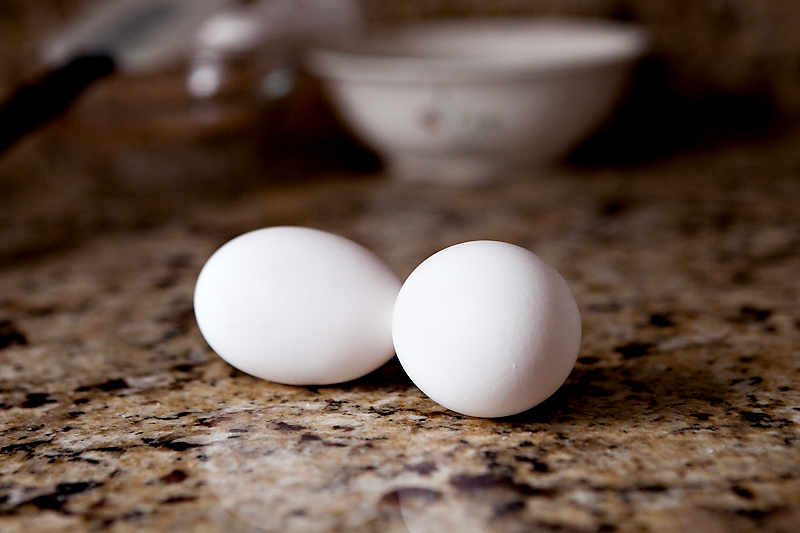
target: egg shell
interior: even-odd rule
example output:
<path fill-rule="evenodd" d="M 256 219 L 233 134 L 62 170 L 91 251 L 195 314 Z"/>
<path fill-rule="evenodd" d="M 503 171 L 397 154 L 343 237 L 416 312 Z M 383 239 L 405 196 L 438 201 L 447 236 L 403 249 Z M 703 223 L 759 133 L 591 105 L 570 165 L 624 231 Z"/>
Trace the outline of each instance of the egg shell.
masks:
<path fill-rule="evenodd" d="M 229 364 L 251 375 L 276 382 L 297 385 L 316 385 L 336 383 L 358 378 L 378 368 L 394 355 L 391 334 L 392 309 L 401 284 L 399 279 L 384 262 L 364 247 L 343 237 L 311 228 L 283 226 L 260 229 L 241 235 L 226 243 L 211 256 L 199 274 L 194 293 L 195 314 L 200 331 L 212 349 Z"/>
<path fill-rule="evenodd" d="M 396 353 L 404 369 L 415 384 L 433 400 L 454 411 L 475 417 L 502 417 L 519 413 L 535 406 L 553 394 L 565 381 L 575 364 L 581 340 L 581 321 L 577 305 L 568 285 L 558 272 L 535 254 L 515 245 L 494 241 L 472 241 L 449 247 L 431 256 L 415 269 L 402 286 L 393 313 L 393 337 Z"/>

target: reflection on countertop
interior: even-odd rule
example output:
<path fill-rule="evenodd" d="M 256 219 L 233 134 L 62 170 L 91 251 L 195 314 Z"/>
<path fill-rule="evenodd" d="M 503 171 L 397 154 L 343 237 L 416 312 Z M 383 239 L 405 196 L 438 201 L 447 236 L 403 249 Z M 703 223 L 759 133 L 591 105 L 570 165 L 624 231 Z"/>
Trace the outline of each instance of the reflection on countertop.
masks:
<path fill-rule="evenodd" d="M 790 132 L 770 140 L 733 143 L 626 168 L 580 169 L 560 166 L 474 189 L 410 184 L 375 175 L 318 172 L 308 180 L 257 185 L 224 194 L 128 194 L 47 165 L 34 138 L 0 159 L 0 456 L 0 528 L 4 531 L 317 531 L 321 532 L 718 531 L 790 531 L 800 520 L 800 275 L 800 179 L 800 134 Z M 331 387 L 289 387 L 258 380 L 234 370 L 208 349 L 194 323 L 191 297 L 198 270 L 214 249 L 233 236 L 253 228 L 286 224 L 312 226 L 353 238 L 382 256 L 403 278 L 429 254 L 459 241 L 486 238 L 513 242 L 535 251 L 559 270 L 573 289 L 583 317 L 583 342 L 577 366 L 563 388 L 546 403 L 522 415 L 500 420 L 471 419 L 440 408 L 413 386 L 395 360 L 363 379 Z"/>

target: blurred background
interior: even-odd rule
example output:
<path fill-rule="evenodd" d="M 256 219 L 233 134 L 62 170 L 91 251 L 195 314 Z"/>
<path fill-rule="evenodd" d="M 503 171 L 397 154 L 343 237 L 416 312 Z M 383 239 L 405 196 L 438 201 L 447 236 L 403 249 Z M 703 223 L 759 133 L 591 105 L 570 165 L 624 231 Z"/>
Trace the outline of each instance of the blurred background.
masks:
<path fill-rule="evenodd" d="M 594 16 L 638 23 L 652 31 L 653 44 L 651 57 L 641 65 L 634 93 L 609 130 L 573 155 L 573 160 L 582 164 L 625 163 L 621 159 L 644 160 L 703 141 L 715 141 L 733 134 L 752 133 L 800 117 L 800 4 L 783 0 L 503 0 L 361 0 L 357 3 L 369 27 L 439 17 L 559 15 Z M 3 0 L 0 4 L 0 99 L 8 96 L 13 87 L 38 75 L 38 51 L 43 38 L 51 34 L 68 20 L 102 0 Z M 317 158 L 339 158 L 336 162 L 372 170 L 379 163 L 352 145 L 330 118 L 316 87 L 301 83 L 287 101 L 282 102 L 269 118 L 271 137 L 263 143 L 267 151 L 286 153 L 288 143 L 297 148 L 310 148 Z M 163 104 L 181 86 L 164 75 L 158 80 L 140 81 L 135 87 L 118 85 L 105 89 L 117 99 L 136 94 L 141 107 Z M 626 150 L 624 155 L 615 153 L 607 139 L 612 133 L 638 145 L 636 150 Z M 183 135 L 180 124 L 172 123 L 170 135 Z M 227 127 L 244 127 L 231 116 Z M 165 135 L 166 127 L 152 129 Z M 129 135 L 153 134 L 140 131 Z"/>
<path fill-rule="evenodd" d="M 231 73 L 211 95 L 203 95 L 203 77 L 193 90 L 187 82 L 195 67 L 188 58 L 181 66 L 145 75 L 116 75 L 97 81 L 56 119 L 30 133 L 0 155 L 0 193 L 7 198 L 3 216 L 9 229 L 22 217 L 42 219 L 46 243 L 61 237 L 60 225 L 51 223 L 55 211 L 74 210 L 75 202 L 110 194 L 138 195 L 168 188 L 181 194 L 198 191 L 239 192 L 266 184 L 316 180 L 335 173 L 377 175 L 384 162 L 343 125 L 315 78 L 301 71 L 285 69 L 296 64 L 296 51 L 305 44 L 302 37 L 287 43 L 260 45 L 254 53 L 227 57 Z M 563 163 L 580 169 L 651 164 L 671 154 L 747 139 L 767 139 L 791 128 L 800 120 L 800 3 L 779 0 L 361 0 L 353 3 L 367 28 L 441 17 L 569 15 L 598 17 L 639 24 L 649 31 L 653 42 L 648 56 L 639 63 L 630 93 L 609 123 L 569 154 Z M 41 61 L 42 44 L 68 22 L 103 0 L 1 0 L 0 5 L 0 101 L 6 101 L 17 87 L 41 78 L 46 70 Z M 8 228 L 4 247 L 9 251 L 30 248 L 29 223 L 16 239 Z M 46 208 L 34 216 L 36 208 L 11 199 L 31 190 Z M 259 80 L 270 81 L 256 100 L 247 89 Z M 253 2 L 232 1 L 245 7 Z"/>

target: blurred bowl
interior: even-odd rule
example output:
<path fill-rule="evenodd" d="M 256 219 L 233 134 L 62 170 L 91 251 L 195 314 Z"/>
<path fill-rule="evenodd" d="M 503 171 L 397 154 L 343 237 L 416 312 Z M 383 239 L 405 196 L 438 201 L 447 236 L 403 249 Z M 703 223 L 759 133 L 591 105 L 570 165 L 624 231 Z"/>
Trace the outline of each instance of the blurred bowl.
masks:
<path fill-rule="evenodd" d="M 649 46 L 646 32 L 634 25 L 591 19 L 541 18 L 537 19 L 468 19 L 456 21 L 430 21 L 375 31 L 347 44 L 311 50 L 308 57 L 309 70 L 323 79 L 335 105 L 356 134 L 385 157 L 390 172 L 404 180 L 467 183 L 487 182 L 527 166 L 553 163 L 601 125 L 609 116 L 626 89 L 633 66 Z"/>
<path fill-rule="evenodd" d="M 122 73 L 97 82 L 87 89 L 64 117 L 60 132 L 66 154 L 76 165 L 106 180 L 111 184 L 135 191 L 229 187 L 234 188 L 254 178 L 265 164 L 268 113 L 272 100 L 262 89 L 264 79 L 272 65 L 268 54 L 254 54 L 207 59 L 198 57 L 152 72 Z"/>

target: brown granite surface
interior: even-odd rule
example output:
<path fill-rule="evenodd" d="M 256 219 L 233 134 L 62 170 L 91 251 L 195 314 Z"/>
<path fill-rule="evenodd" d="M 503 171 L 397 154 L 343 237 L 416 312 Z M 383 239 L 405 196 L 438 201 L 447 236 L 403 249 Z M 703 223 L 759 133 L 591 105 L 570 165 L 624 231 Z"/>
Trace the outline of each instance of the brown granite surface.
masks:
<path fill-rule="evenodd" d="M 732 143 L 628 168 L 585 169 L 560 167 L 518 176 L 508 182 L 472 189 L 398 183 L 382 176 L 311 172 L 310 181 L 252 186 L 237 193 L 132 195 L 87 180 L 49 156 L 46 143 L 30 138 L 0 159 L 0 531 L 273 531 L 278 532 L 797 531 L 800 508 L 800 134 L 787 133 L 770 140 Z M 342 234 L 368 246 L 404 277 L 426 256 L 450 244 L 476 238 L 500 239 L 530 248 L 558 268 L 571 285 L 582 312 L 584 336 L 579 361 L 568 381 L 552 399 L 529 412 L 502 420 L 473 419 L 442 409 L 411 384 L 395 361 L 357 382 L 321 387 L 289 387 L 258 380 L 233 370 L 207 348 L 193 320 L 191 296 L 198 270 L 216 247 L 242 231 L 279 224 L 307 225 Z"/>

